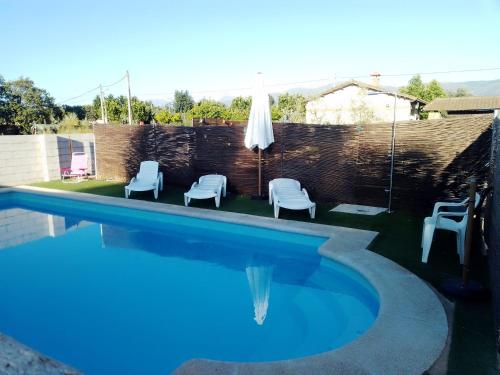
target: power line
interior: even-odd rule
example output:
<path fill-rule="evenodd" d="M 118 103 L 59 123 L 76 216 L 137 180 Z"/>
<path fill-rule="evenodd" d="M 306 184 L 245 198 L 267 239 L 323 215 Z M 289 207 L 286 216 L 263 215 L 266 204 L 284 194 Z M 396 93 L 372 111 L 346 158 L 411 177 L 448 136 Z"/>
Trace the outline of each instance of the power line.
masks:
<path fill-rule="evenodd" d="M 74 97 L 69 98 L 59 102 L 58 104 L 62 104 L 73 100 L 84 96 L 90 93 L 99 89 L 99 86 L 96 87 L 87 91 L 82 94 L 78 95 Z"/>
<path fill-rule="evenodd" d="M 65 103 L 84 96 L 88 94 L 98 90 L 102 87 L 103 88 L 109 88 L 119 83 L 125 79 L 126 77 L 126 75 L 120 78 L 120 79 L 110 84 L 106 85 L 98 86 L 85 92 L 81 94 L 64 100 L 59 102 L 58 104 L 63 104 Z"/>
<path fill-rule="evenodd" d="M 108 88 L 113 86 L 119 83 L 124 80 L 127 76 L 126 73 L 125 75 L 115 82 L 108 85 L 102 85 L 102 88 Z"/>
<path fill-rule="evenodd" d="M 495 67 L 491 68 L 483 68 L 469 69 L 455 70 L 411 73 L 403 73 L 381 74 L 382 77 L 396 77 L 420 75 L 445 74 L 460 73 L 472 72 L 491 71 L 500 70 L 500 67 Z M 328 78 L 322 78 L 310 80 L 277 83 L 275 84 L 266 85 L 266 87 L 274 87 L 296 85 L 314 83 L 325 81 L 333 81 L 332 77 Z M 205 94 L 227 92 L 249 90 L 253 87 L 241 87 L 239 88 L 232 88 L 213 90 L 192 91 L 191 94 Z M 369 78 L 371 74 L 364 74 L 362 75 L 355 75 L 335 76 L 334 79 L 352 79 Z M 173 95 L 175 91 L 170 91 L 166 92 L 146 93 L 140 93 L 137 95 Z"/>
<path fill-rule="evenodd" d="M 440 71 L 424 72 L 402 73 L 381 74 L 382 77 L 399 77 L 420 75 L 446 74 L 491 71 L 500 70 L 500 67 L 492 67 L 488 68 L 481 68 L 454 70 Z M 350 75 L 338 76 L 308 80 L 289 82 L 285 82 L 266 85 L 268 87 L 275 87 L 295 85 L 315 83 L 326 81 L 352 79 L 369 78 L 371 74 L 360 74 L 358 75 Z M 253 87 L 242 87 L 238 88 L 232 88 L 213 90 L 206 90 L 192 91 L 191 94 L 199 95 L 216 93 L 251 90 Z M 94 88 L 74 97 L 58 102 L 61 104 L 80 98 L 94 91 L 99 90 L 99 86 Z M 160 92 L 138 93 L 138 95 L 158 95 L 173 96 L 176 91 L 168 91 L 166 92 Z M 108 85 L 102 85 L 103 89 L 112 87 L 112 86 L 116 85 L 126 79 L 126 74 L 118 80 Z"/>
<path fill-rule="evenodd" d="M 440 71 L 429 72 L 415 73 L 411 73 L 389 74 L 385 74 L 381 76 L 384 76 L 390 77 L 403 76 L 412 76 L 418 74 L 423 75 L 438 74 L 459 73 L 472 72 L 491 71 L 500 70 L 500 66 L 495 68 L 489 68 L 467 69 L 460 70 Z"/>

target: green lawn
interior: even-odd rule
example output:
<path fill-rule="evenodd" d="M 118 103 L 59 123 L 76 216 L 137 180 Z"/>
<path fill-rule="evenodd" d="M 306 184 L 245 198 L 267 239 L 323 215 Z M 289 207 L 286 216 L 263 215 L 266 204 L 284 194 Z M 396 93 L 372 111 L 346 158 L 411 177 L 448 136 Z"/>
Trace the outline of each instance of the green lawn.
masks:
<path fill-rule="evenodd" d="M 374 216 L 353 215 L 327 212 L 334 206 L 330 204 L 319 204 L 317 208 L 316 219 L 311 221 L 306 211 L 296 211 L 282 210 L 279 218 L 373 230 L 380 233 L 369 249 L 392 260 L 411 271 L 437 288 L 443 280 L 460 276 L 461 270 L 455 248 L 455 238 L 450 234 L 441 232 L 437 235 L 431 251 L 428 264 L 421 263 L 420 237 L 423 217 L 408 211 L 398 210 L 390 214 L 385 213 Z M 468 302 L 456 301 L 454 320 L 454 332 L 448 366 L 448 374 L 498 374 L 496 367 L 495 342 L 493 331 L 493 319 L 490 302 Z M 124 183 L 97 181 L 91 180 L 75 184 L 62 184 L 59 180 L 34 184 L 34 186 L 117 197 L 124 197 Z M 228 193 L 228 196 L 222 200 L 220 210 L 272 217 L 274 212 L 266 200 L 253 200 L 249 198 Z M 183 205 L 183 194 L 186 189 L 167 185 L 165 189 L 160 195 L 159 202 L 179 205 Z M 485 261 L 478 255 L 473 258 L 473 277 L 487 285 L 488 281 Z M 192 206 L 210 209 L 216 209 L 212 200 L 192 200 Z M 133 193 L 133 199 L 154 200 L 152 192 Z"/>

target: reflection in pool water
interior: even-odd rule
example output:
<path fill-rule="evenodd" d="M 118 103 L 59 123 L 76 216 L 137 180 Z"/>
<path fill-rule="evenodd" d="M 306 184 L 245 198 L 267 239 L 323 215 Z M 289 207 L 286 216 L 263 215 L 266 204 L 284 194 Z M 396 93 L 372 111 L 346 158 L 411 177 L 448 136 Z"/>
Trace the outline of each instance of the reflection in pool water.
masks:
<path fill-rule="evenodd" d="M 369 285 L 351 269 L 321 258 L 316 249 L 325 240 L 319 237 L 278 235 L 268 238 L 228 226 L 221 224 L 213 231 L 210 223 L 205 227 L 176 225 L 160 226 L 149 231 L 132 215 L 126 224 L 119 224 L 104 215 L 101 220 L 84 215 L 80 217 L 51 211 L 47 208 L 44 213 L 27 210 L 38 215 L 50 215 L 61 230 L 56 237 L 47 236 L 7 246 L 0 252 L 0 330 L 37 350 L 80 369 L 88 374 L 166 374 L 188 359 L 197 357 L 235 361 L 262 361 L 294 358 L 334 349 L 354 340 L 371 326 L 378 312 L 378 298 Z"/>

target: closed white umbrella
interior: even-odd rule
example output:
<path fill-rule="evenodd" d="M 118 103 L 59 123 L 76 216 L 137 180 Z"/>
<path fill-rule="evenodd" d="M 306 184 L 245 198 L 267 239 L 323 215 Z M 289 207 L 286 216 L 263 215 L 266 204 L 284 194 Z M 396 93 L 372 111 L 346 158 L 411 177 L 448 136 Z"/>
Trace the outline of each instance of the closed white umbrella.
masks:
<path fill-rule="evenodd" d="M 254 308 L 254 319 L 258 325 L 263 325 L 267 312 L 269 306 L 270 288 L 271 285 L 273 268 L 270 266 L 246 266 L 246 272 L 248 281 L 253 300 Z"/>
<path fill-rule="evenodd" d="M 274 142 L 274 138 L 272 125 L 271 112 L 269 102 L 269 97 L 264 87 L 262 73 L 257 73 L 256 83 L 252 97 L 252 102 L 249 119 L 244 141 L 245 145 L 248 149 L 252 149 L 258 147 L 259 156 L 258 173 L 258 193 L 261 197 L 261 150 L 265 149 Z"/>

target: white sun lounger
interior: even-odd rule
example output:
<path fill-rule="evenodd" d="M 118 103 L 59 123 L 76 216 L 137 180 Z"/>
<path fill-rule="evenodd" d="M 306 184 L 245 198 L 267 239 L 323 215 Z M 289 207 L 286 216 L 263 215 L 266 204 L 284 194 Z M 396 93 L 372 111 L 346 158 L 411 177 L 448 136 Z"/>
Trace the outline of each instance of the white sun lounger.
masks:
<path fill-rule="evenodd" d="M 275 218 L 279 218 L 279 209 L 283 208 L 295 210 L 301 210 L 308 209 L 311 218 L 314 219 L 315 217 L 316 204 L 310 200 L 306 189 L 301 189 L 300 182 L 296 180 L 287 178 L 278 178 L 269 182 L 269 204 L 274 204 L 274 214 Z"/>
<path fill-rule="evenodd" d="M 221 195 L 225 197 L 226 196 L 227 178 L 222 175 L 212 174 L 200 177 L 198 182 L 194 182 L 191 187 L 189 191 L 184 194 L 184 198 L 185 206 L 188 206 L 192 198 L 193 199 L 208 199 L 215 198 L 215 204 L 218 209 L 220 204 Z"/>
<path fill-rule="evenodd" d="M 158 192 L 163 190 L 163 176 L 162 172 L 159 172 L 159 166 L 158 162 L 154 161 L 143 161 L 140 165 L 140 170 L 136 177 L 133 177 L 130 182 L 129 185 L 125 186 L 125 198 L 129 198 L 132 191 L 146 191 L 153 190 L 155 199 L 158 199 Z"/>

